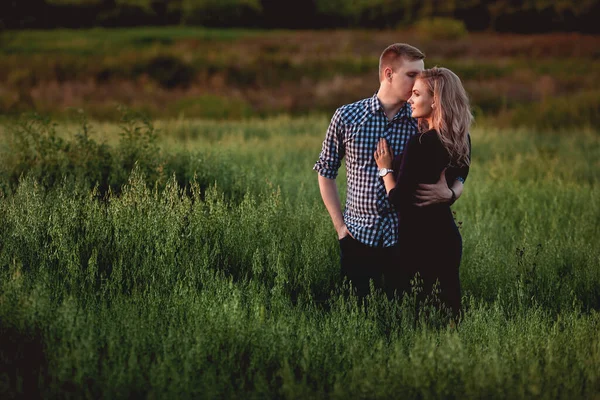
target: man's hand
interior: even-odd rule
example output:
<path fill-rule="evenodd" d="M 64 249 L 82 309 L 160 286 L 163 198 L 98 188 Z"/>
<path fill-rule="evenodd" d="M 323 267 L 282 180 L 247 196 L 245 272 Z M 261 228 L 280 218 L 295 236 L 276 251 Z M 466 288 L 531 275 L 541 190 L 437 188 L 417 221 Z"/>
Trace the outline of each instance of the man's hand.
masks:
<path fill-rule="evenodd" d="M 331 217 L 333 224 L 338 236 L 339 240 L 349 235 L 352 236 L 349 231 L 344 221 L 339 197 L 335 180 L 323 177 L 324 176 L 319 175 L 318 180 L 321 194 L 325 205 Z"/>
<path fill-rule="evenodd" d="M 452 200 L 452 193 L 446 181 L 445 174 L 446 168 L 441 173 L 438 182 L 434 184 L 420 184 L 417 189 L 415 197 L 416 199 L 415 205 L 419 207 L 425 207 L 433 204 L 448 203 Z"/>
<path fill-rule="evenodd" d="M 346 225 L 344 223 L 338 230 L 337 228 L 338 240 L 340 240 L 347 236 L 351 236 L 353 239 L 353 237 L 349 230 L 348 230 Z"/>

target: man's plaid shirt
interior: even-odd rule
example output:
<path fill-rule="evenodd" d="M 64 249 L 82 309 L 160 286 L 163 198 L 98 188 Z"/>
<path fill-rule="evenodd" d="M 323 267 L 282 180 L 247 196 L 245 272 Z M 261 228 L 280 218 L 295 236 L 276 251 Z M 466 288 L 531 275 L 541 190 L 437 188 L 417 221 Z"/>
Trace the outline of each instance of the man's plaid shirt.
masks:
<path fill-rule="evenodd" d="M 403 151 L 410 137 L 418 131 L 416 120 L 411 117 L 411 107 L 407 102 L 390 122 L 387 118 L 376 94 L 374 96 L 339 108 L 333 116 L 325 138 L 320 156 L 313 169 L 326 178 L 333 179 L 337 177 L 341 161 L 345 157 L 347 176 L 347 194 L 344 219 L 348 229 L 357 240 L 367 245 L 375 247 L 381 245 L 388 247 L 396 244 L 398 240 L 398 220 L 396 212 L 388 200 L 383 181 L 378 176 L 378 168 L 374 159 L 374 155 L 379 139 L 383 137 L 387 140 L 394 154 L 397 155 Z"/>

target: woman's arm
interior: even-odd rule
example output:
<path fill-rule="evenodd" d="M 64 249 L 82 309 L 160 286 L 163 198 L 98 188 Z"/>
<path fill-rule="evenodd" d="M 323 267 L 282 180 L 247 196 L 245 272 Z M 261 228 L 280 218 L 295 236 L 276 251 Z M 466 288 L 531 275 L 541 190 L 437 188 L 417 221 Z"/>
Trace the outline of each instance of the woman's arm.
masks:
<path fill-rule="evenodd" d="M 384 185 L 390 202 L 397 210 L 403 204 L 409 205 L 412 201 L 413 197 L 413 189 L 415 176 L 414 169 L 419 167 L 415 165 L 419 158 L 415 153 L 419 146 L 417 141 L 410 139 L 403 153 L 402 161 L 395 178 L 390 174 L 385 175 L 383 178 Z M 393 154 L 386 140 L 382 138 L 379 143 L 375 156 L 376 161 L 379 168 L 392 168 Z"/>
<path fill-rule="evenodd" d="M 386 139 L 385 138 L 381 138 L 377 145 L 377 148 L 374 154 L 375 159 L 379 170 L 384 169 L 392 169 L 393 157 L 393 153 Z M 388 173 L 383 177 L 383 181 L 388 195 L 390 191 L 395 188 L 396 182 L 393 173 Z"/>

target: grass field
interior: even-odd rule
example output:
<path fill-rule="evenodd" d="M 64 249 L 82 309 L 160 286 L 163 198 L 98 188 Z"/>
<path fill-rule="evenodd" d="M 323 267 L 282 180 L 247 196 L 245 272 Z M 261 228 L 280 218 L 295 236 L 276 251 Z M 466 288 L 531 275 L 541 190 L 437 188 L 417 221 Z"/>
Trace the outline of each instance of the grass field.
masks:
<path fill-rule="evenodd" d="M 83 108 L 96 119 L 116 122 L 120 116 L 114 104 L 122 104 L 161 119 L 194 118 L 231 120 L 280 115 L 328 114 L 342 104 L 373 95 L 378 86 L 377 71 L 378 59 L 383 49 L 393 42 L 407 42 L 426 52 L 426 67 L 445 66 L 457 73 L 465 84 L 478 119 L 487 118 L 497 126 L 510 127 L 559 128 L 565 126 L 598 126 L 600 111 L 600 62 L 598 58 L 599 36 L 571 34 L 521 35 L 481 33 L 470 33 L 457 37 L 441 33 L 434 37 L 418 28 L 399 30 L 341 30 L 315 31 L 212 29 L 175 26 L 158 28 L 27 31 L 5 31 L 0 36 L 0 115 L 15 115 L 31 110 L 64 118 L 71 108 Z"/>
<path fill-rule="evenodd" d="M 18 126 L 5 121 L 0 129 L 1 144 L 0 249 L 0 391 L 5 399 L 23 396 L 90 398 L 421 398 L 535 398 L 596 399 L 600 394 L 600 137 L 595 130 L 536 131 L 478 126 L 473 130 L 473 163 L 463 196 L 454 206 L 465 245 L 460 273 L 466 313 L 454 328 L 440 314 L 418 314 L 410 296 L 393 302 L 375 292 L 365 308 L 340 285 L 337 237 L 320 198 L 313 167 L 329 120 L 318 117 L 294 118 L 287 117 L 231 122 L 192 120 L 158 121 L 153 125 L 129 116 L 120 125 L 109 123 L 80 124 L 27 120 Z"/>

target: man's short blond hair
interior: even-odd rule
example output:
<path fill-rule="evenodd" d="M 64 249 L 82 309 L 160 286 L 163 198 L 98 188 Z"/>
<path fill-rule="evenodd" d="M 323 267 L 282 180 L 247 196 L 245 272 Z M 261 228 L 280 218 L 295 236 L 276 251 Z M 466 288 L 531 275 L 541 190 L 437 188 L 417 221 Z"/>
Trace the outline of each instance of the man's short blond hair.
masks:
<path fill-rule="evenodd" d="M 396 43 L 387 47 L 381 54 L 379 62 L 379 78 L 382 79 L 383 70 L 388 66 L 391 66 L 394 70 L 394 66 L 398 60 L 404 58 L 410 61 L 422 60 L 426 57 L 424 53 L 415 47 L 404 43 Z"/>

